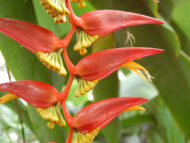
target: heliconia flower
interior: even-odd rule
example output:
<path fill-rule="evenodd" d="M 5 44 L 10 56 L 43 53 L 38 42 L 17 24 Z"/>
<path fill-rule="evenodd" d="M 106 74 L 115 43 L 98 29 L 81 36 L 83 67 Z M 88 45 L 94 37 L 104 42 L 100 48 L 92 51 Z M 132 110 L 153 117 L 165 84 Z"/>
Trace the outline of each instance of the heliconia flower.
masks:
<path fill-rule="evenodd" d="M 69 15 L 71 23 L 75 26 L 75 30 L 77 34 L 77 42 L 74 47 L 75 52 L 76 51 L 80 51 L 80 54 L 83 55 L 87 52 L 86 48 L 88 47 L 96 40 L 100 37 L 104 36 L 117 30 L 131 26 L 137 25 L 148 24 L 163 24 L 163 21 L 150 17 L 130 12 L 111 10 L 97 10 L 85 13 L 85 14 L 79 17 L 75 16 L 69 4 L 67 4 L 69 9 L 72 13 Z M 129 37 L 132 34 L 128 34 Z"/>
<path fill-rule="evenodd" d="M 65 23 L 66 21 L 66 15 L 70 13 L 66 6 L 65 5 L 65 0 L 40 0 L 40 2 L 51 16 L 54 17 L 54 22 L 59 23 Z"/>
<path fill-rule="evenodd" d="M 146 74 L 147 78 L 151 81 L 151 77 L 149 73 L 145 68 L 138 64 L 134 62 L 133 61 L 142 57 L 144 57 L 156 54 L 163 52 L 164 51 L 160 49 L 150 48 L 137 47 L 129 48 L 124 47 L 126 48 L 120 48 L 105 50 L 95 53 L 92 54 L 85 57 L 75 66 L 75 70 L 72 72 L 79 81 L 79 85 L 75 93 L 75 96 L 79 96 L 84 94 L 92 89 L 98 82 L 100 80 L 108 76 L 120 68 L 127 68 L 137 73 L 138 74 L 146 81 L 146 79 L 138 70 L 142 71 Z"/>
<path fill-rule="evenodd" d="M 42 118 L 49 121 L 47 125 L 48 127 L 52 129 L 52 127 L 53 129 L 55 124 L 59 124 L 61 126 L 65 126 L 66 123 L 65 123 L 64 119 L 63 119 L 59 109 L 60 105 L 59 99 L 60 93 L 52 86 L 48 84 L 42 82 L 32 81 L 27 80 L 25 81 L 19 81 L 6 83 L 0 84 L 0 91 L 3 91 L 8 92 L 8 93 L 0 98 L 0 104 L 6 103 L 7 102 L 16 98 L 20 98 L 24 100 L 31 105 L 35 107 Z"/>
<path fill-rule="evenodd" d="M 72 118 L 70 120 L 68 123 L 71 129 L 77 131 L 73 143 L 91 143 L 100 130 L 102 129 L 114 119 L 118 116 L 123 112 L 135 110 L 145 110 L 144 108 L 137 106 L 149 100 L 144 98 L 136 97 L 118 97 L 120 98 L 115 98 L 107 99 L 88 105 L 82 109 Z M 71 143 L 68 140 L 67 143 Z"/>
<path fill-rule="evenodd" d="M 0 18 L 0 32 L 1 32 L 15 40 L 20 44 L 24 46 L 27 49 L 37 55 L 38 59 L 45 65 L 49 68 L 57 72 L 61 75 L 66 75 L 67 73 L 64 67 L 62 59 L 62 53 L 64 45 L 63 41 L 58 38 L 55 34 L 48 30 L 37 25 L 26 22 L 19 20 L 4 18 Z"/>

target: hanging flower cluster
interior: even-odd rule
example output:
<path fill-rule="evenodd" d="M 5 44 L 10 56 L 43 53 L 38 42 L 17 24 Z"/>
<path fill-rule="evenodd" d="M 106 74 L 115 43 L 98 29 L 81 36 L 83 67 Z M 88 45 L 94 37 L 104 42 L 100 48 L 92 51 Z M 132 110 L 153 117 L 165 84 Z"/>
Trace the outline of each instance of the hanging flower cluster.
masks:
<path fill-rule="evenodd" d="M 54 21 L 58 23 L 65 22 L 67 15 L 71 25 L 71 29 L 67 36 L 63 39 L 59 39 L 55 34 L 48 30 L 37 25 L 19 20 L 4 18 L 0 18 L 0 32 L 1 32 L 15 40 L 37 56 L 38 59 L 48 68 L 56 72 L 61 76 L 65 76 L 68 72 L 70 77 L 64 90 L 60 93 L 53 87 L 45 83 L 34 81 L 19 81 L 0 84 L 0 90 L 8 93 L 0 98 L 0 104 L 2 104 L 13 99 L 21 98 L 36 108 L 38 112 L 43 119 L 48 120 L 47 126 L 52 129 L 54 128 L 55 124 L 62 126 L 68 125 L 70 129 L 66 143 L 72 143 L 73 131 L 76 131 L 73 143 L 92 143 L 98 132 L 119 115 L 123 112 L 134 110 L 143 110 L 145 109 L 137 105 L 140 105 L 147 101 L 147 99 L 138 97 L 122 97 L 106 99 L 86 106 L 82 109 L 73 117 L 69 113 L 65 104 L 74 78 L 78 79 L 78 87 L 75 92 L 74 96 L 78 97 L 92 90 L 100 80 L 108 76 L 120 68 L 127 68 L 137 73 L 146 81 L 147 79 L 151 81 L 151 77 L 148 71 L 142 66 L 133 61 L 133 60 L 163 52 L 164 51 L 160 49 L 141 47 L 125 47 L 106 50 L 91 54 L 85 57 L 75 65 L 72 64 L 67 53 L 67 48 L 75 31 L 77 35 L 76 43 L 74 47 L 74 51 L 79 51 L 80 55 L 85 55 L 88 47 L 90 47 L 97 39 L 122 28 L 126 28 L 133 25 L 150 24 L 163 24 L 163 22 L 157 19 L 134 13 L 122 11 L 110 10 L 99 10 L 88 12 L 78 18 L 73 11 L 69 0 L 40 0 L 41 3 L 50 15 L 54 17 Z M 80 7 L 84 7 L 85 3 L 84 0 L 71 0 L 73 2 L 77 2 Z M 62 107 L 65 119 L 61 116 L 60 107 Z M 146 77 L 143 76 L 139 70 L 145 73 Z M 128 39 L 133 38 L 130 33 Z M 66 64 L 65 66 L 63 60 L 64 60 Z"/>

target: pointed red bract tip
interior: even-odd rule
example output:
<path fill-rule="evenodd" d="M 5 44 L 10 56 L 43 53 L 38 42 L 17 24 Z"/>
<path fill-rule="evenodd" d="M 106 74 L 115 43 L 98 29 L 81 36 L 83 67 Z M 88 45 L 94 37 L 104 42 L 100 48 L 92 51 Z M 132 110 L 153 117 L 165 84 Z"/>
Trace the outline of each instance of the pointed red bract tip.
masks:
<path fill-rule="evenodd" d="M 115 31 L 126 27 L 137 25 L 148 24 L 164 24 L 164 22 L 158 19 L 157 19 L 143 15 L 129 12 L 112 10 L 98 10 L 94 11 L 88 12 L 81 16 L 81 24 L 79 23 L 75 23 L 75 25 L 76 25 L 83 29 L 86 33 L 93 35 L 97 35 L 102 36 L 106 35 Z"/>
<path fill-rule="evenodd" d="M 102 129 L 104 127 L 120 114 L 123 111 L 133 106 L 139 105 L 149 100 L 145 98 L 135 97 L 118 97 L 120 98 L 115 98 L 107 99 L 88 105 L 82 109 L 76 114 L 71 123 L 71 126 L 76 129 L 82 133 L 86 133 L 90 132 L 98 127 L 99 127 Z"/>
<path fill-rule="evenodd" d="M 3 91 L 11 93 L 21 98 L 33 106 L 39 108 L 45 108 L 49 107 L 57 102 L 57 97 L 59 94 L 59 92 L 52 86 L 48 84 L 42 82 L 32 81 L 27 80 L 25 81 L 19 81 L 6 83 L 0 84 L 0 90 Z"/>
<path fill-rule="evenodd" d="M 37 25 L 19 20 L 4 18 L 0 18 L 0 32 L 1 32 L 15 40 L 29 50 L 34 53 L 37 51 L 50 52 L 55 50 L 61 47 L 62 45 L 62 43 L 60 39 L 58 39 L 56 35 L 50 31 Z"/>
<path fill-rule="evenodd" d="M 87 56 L 84 58 L 76 65 L 76 69 L 74 74 L 85 80 L 91 80 L 89 81 L 100 79 L 102 79 L 109 75 L 115 71 L 123 64 L 128 61 L 132 61 L 139 58 L 148 56 L 160 53 L 164 51 L 162 49 L 148 48 L 138 47 L 128 48 L 124 47 L 126 48 L 119 48 L 106 50 L 91 54 L 92 55 Z"/>

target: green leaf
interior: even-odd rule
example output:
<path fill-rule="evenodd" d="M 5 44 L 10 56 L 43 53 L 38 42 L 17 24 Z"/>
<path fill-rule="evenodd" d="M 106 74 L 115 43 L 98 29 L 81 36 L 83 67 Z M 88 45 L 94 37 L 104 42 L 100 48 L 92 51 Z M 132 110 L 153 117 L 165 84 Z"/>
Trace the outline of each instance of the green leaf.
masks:
<path fill-rule="evenodd" d="M 171 38 L 168 38 L 168 43 L 170 43 L 174 49 L 174 51 L 176 54 L 176 56 L 179 56 L 180 54 L 181 46 L 181 42 L 180 44 L 179 38 L 177 34 L 173 28 L 165 21 L 165 24 L 163 25 L 163 29 L 161 34 L 164 35 L 168 35 L 166 36 Z M 165 20 L 163 19 L 162 19 L 163 21 Z"/>
<path fill-rule="evenodd" d="M 170 143 L 186 143 L 186 141 L 185 137 L 181 131 L 176 127 L 178 126 L 175 121 L 172 117 L 171 113 L 170 112 L 167 108 L 166 106 L 160 98 L 156 98 L 158 99 L 152 100 L 152 101 L 148 103 L 148 107 L 147 108 L 150 113 L 153 117 L 156 123 L 154 124 L 157 125 L 155 129 L 156 130 L 161 134 L 165 141 L 165 142 Z M 153 140 L 152 142 L 154 142 Z"/>
<path fill-rule="evenodd" d="M 150 115 L 142 114 L 143 115 L 138 115 L 127 118 L 121 121 L 123 122 L 121 122 L 122 128 L 125 128 L 137 126 L 149 123 L 154 123 L 154 121 L 152 117 Z"/>
<path fill-rule="evenodd" d="M 188 114 L 188 107 L 190 103 L 190 96 L 189 98 L 190 89 L 189 82 L 187 76 L 181 67 L 180 58 L 176 56 L 176 48 L 179 44 L 179 40 L 171 40 L 171 37 L 172 31 L 169 33 L 168 29 L 163 28 L 159 27 L 161 28 L 150 29 L 156 33 L 160 33 L 155 36 L 154 37 L 147 33 L 148 34 L 144 33 L 142 34 L 150 39 L 151 36 L 151 41 L 160 41 L 158 42 L 160 43 L 156 42 L 149 44 L 146 42 L 142 42 L 141 45 L 147 45 L 153 47 L 159 47 L 165 49 L 164 53 L 150 58 L 146 58 L 146 64 L 148 68 L 155 78 L 154 82 L 162 98 L 170 110 L 173 116 L 178 123 L 179 126 L 187 136 L 190 136 L 190 131 L 188 128 L 189 125 L 190 127 L 190 123 L 188 119 L 190 116 L 190 114 Z M 147 38 L 145 41 L 149 40 Z M 174 34 L 173 37 L 175 36 Z"/>
<path fill-rule="evenodd" d="M 159 118 L 160 118 L 160 119 L 163 124 L 163 125 L 166 129 L 166 133 L 168 141 L 168 143 L 183 143 L 187 142 L 185 140 L 185 138 L 182 133 L 176 126 L 177 126 L 172 117 L 170 113 L 164 105 L 163 103 L 160 103 L 160 116 L 156 116 Z"/>
<path fill-rule="evenodd" d="M 185 15 L 190 11 L 189 8 L 190 8 L 189 5 L 190 4 L 188 0 L 183 0 L 185 1 L 178 1 L 177 0 L 176 5 L 173 11 L 172 15 L 173 21 L 172 20 L 172 25 L 175 29 L 177 32 L 179 36 L 183 51 L 187 54 L 190 55 L 189 44 L 190 46 L 190 35 L 189 31 L 190 33 L 188 22 L 189 24 L 190 20 L 183 15 Z"/>
<path fill-rule="evenodd" d="M 190 20 L 186 17 L 186 14 L 190 12 L 190 8 L 189 10 L 190 5 L 190 1 L 188 0 L 185 0 L 181 1 L 177 1 L 175 5 L 175 7 L 173 11 L 172 16 L 173 19 L 180 28 L 188 38 L 189 39 L 190 39 L 189 28 L 189 24 Z"/>
<path fill-rule="evenodd" d="M 109 4 L 106 0 L 97 1 L 99 0 L 89 0 L 89 2 L 93 5 L 94 5 L 95 8 L 100 9 L 111 9 L 120 10 L 128 11 L 133 12 L 137 10 L 137 8 L 142 15 L 144 8 L 147 8 L 151 10 L 152 11 L 152 15 L 156 16 L 157 18 L 158 16 L 158 10 L 157 10 L 158 8 L 157 3 L 152 0 L 145 0 L 147 1 L 141 0 L 135 1 L 135 6 L 136 6 L 135 10 L 133 7 L 128 7 L 128 9 L 126 10 L 126 5 L 133 5 L 134 3 L 134 1 L 128 0 L 122 1 L 124 0 L 116 0 L 118 1 L 113 0 L 109 0 Z M 143 6 L 141 9 L 142 4 Z"/>
<path fill-rule="evenodd" d="M 88 0 L 90 4 L 91 3 L 96 9 L 110 9 L 112 6 L 114 2 L 113 0 L 109 0 L 109 2 L 105 0 L 100 0 L 102 1 L 98 0 Z"/>
<path fill-rule="evenodd" d="M 165 1 L 161 1 L 158 5 L 160 14 L 166 19 L 169 21 L 171 20 L 172 16 L 172 14 L 174 6 L 174 0 L 163 0 Z"/>

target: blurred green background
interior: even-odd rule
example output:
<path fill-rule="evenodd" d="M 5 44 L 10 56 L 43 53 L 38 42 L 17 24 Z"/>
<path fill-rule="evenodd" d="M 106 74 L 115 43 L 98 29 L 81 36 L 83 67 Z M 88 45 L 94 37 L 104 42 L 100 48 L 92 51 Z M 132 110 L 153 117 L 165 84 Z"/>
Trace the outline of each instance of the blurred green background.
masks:
<path fill-rule="evenodd" d="M 85 8 L 81 9 L 77 7 L 77 4 L 73 4 L 74 11 L 79 16 L 86 12 L 98 9 L 111 9 L 128 11 L 143 14 L 161 19 L 166 23 L 163 25 L 142 25 L 129 28 L 130 32 L 134 35 L 136 40 L 134 46 L 161 48 L 165 50 L 165 53 L 145 58 L 137 62 L 146 67 L 154 78 L 153 82 L 145 83 L 139 76 L 124 69 L 122 69 L 103 80 L 99 82 L 95 89 L 87 95 L 77 98 L 73 97 L 77 84 L 76 80 L 72 87 L 67 104 L 70 112 L 74 114 L 85 105 L 102 99 L 120 96 L 138 96 L 147 98 L 151 101 L 143 105 L 147 108 L 146 112 L 137 111 L 129 112 L 123 114 L 113 121 L 99 133 L 94 142 L 97 143 L 190 143 L 190 48 L 190 0 L 162 0 L 158 3 L 152 0 L 88 0 Z M 22 128 L 18 114 L 22 117 L 26 143 L 46 143 L 51 141 L 55 141 L 59 143 L 64 143 L 67 136 L 68 128 L 63 128 L 56 126 L 55 130 L 51 130 L 46 127 L 47 122 L 41 119 L 34 108 L 21 101 L 13 101 L 0 106 L 0 142 L 7 143 L 23 143 Z M 0 34 L 0 83 L 8 81 L 8 77 L 5 62 L 12 74 L 12 79 L 19 80 L 35 80 L 45 82 L 55 86 L 60 92 L 67 82 L 68 77 L 60 77 L 54 72 L 49 70 L 44 66 L 40 62 L 35 56 L 17 43 L 3 34 Z M 5 17 L 19 19 L 37 24 L 46 28 L 52 31 L 62 39 L 70 29 L 69 23 L 63 24 L 55 24 L 52 19 L 41 6 L 39 0 L 0 0 L 0 17 Z M 112 34 L 106 36 L 100 39 L 90 48 L 88 54 L 105 49 L 130 46 L 125 44 L 126 38 L 126 30 L 122 29 Z M 69 56 L 75 65 L 82 57 L 78 53 L 73 51 L 73 46 L 76 42 L 74 36 L 68 48 Z M 0 95 L 4 95 L 1 91 Z"/>

